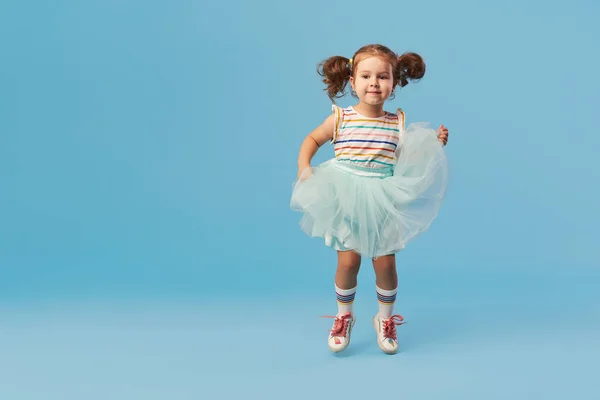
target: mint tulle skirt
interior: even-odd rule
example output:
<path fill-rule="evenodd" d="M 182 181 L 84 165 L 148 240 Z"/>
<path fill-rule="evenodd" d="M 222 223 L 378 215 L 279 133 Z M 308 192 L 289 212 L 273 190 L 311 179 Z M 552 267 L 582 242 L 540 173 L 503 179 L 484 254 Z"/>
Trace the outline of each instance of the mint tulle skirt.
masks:
<path fill-rule="evenodd" d="M 410 124 L 401 138 L 401 146 L 394 166 L 381 168 L 366 168 L 355 162 L 340 161 L 334 158 L 304 171 L 294 184 L 290 205 L 293 210 L 301 212 L 300 228 L 308 236 L 322 238 L 327 246 L 340 251 L 352 250 L 364 256 L 375 258 L 379 256 L 394 254 L 404 248 L 409 241 L 428 229 L 438 213 L 446 191 L 448 176 L 448 162 L 442 145 L 437 138 L 437 132 L 424 124 Z"/>

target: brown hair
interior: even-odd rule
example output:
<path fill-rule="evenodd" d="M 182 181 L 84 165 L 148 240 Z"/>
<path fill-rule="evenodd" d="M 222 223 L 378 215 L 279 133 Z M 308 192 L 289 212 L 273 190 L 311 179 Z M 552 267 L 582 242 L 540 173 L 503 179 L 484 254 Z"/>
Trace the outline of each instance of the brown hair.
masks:
<path fill-rule="evenodd" d="M 370 44 L 362 47 L 355 53 L 351 59 L 341 56 L 333 56 L 319 63 L 317 71 L 320 76 L 324 77 L 323 81 L 327 86 L 326 90 L 330 99 L 342 97 L 345 95 L 345 89 L 359 62 L 370 56 L 377 56 L 389 61 L 392 66 L 394 80 L 393 85 L 403 87 L 407 85 L 409 80 L 413 81 L 421 79 L 425 75 L 426 66 L 421 56 L 413 52 L 409 52 L 398 55 L 387 47 L 379 44 Z"/>

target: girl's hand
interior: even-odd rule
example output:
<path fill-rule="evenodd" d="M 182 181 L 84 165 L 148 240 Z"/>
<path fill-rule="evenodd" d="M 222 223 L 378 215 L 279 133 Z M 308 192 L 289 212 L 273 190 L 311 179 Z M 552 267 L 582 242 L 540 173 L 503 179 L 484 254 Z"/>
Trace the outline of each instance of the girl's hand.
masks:
<path fill-rule="evenodd" d="M 312 174 L 312 169 L 310 165 L 309 165 L 305 167 L 299 167 L 298 174 L 298 180 L 302 182 L 309 178 Z"/>
<path fill-rule="evenodd" d="M 448 140 L 449 133 L 447 128 L 443 125 L 440 125 L 440 126 L 437 131 L 438 135 L 438 140 L 443 143 L 444 147 L 447 144 Z"/>

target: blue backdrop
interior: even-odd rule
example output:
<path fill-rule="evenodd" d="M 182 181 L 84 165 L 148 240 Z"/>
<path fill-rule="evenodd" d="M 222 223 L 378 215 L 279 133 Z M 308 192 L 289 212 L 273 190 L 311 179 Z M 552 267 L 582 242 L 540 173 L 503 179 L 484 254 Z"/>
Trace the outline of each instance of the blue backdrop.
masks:
<path fill-rule="evenodd" d="M 336 392 L 339 371 L 356 386 L 348 389 L 359 398 L 396 388 L 413 399 L 526 398 L 530 396 L 591 398 L 600 394 L 592 381 L 592 361 L 599 356 L 600 258 L 595 247 L 600 217 L 598 202 L 600 175 L 594 161 L 600 145 L 595 111 L 600 101 L 599 5 L 591 0 L 478 2 L 470 0 L 366 3 L 353 0 L 324 2 L 160 1 L 7 1 L 0 5 L 0 291 L 3 319 L 0 397 L 13 399 L 82 398 L 232 398 L 243 394 L 274 399 L 300 379 L 306 383 L 292 395 L 321 397 Z M 446 200 L 432 228 L 398 256 L 400 291 L 396 309 L 410 322 L 401 328 L 405 351 L 392 358 L 379 353 L 369 321 L 377 306 L 371 267 L 363 262 L 356 302 L 358 320 L 353 349 L 340 359 L 327 352 L 326 337 L 330 322 L 316 317 L 336 312 L 333 285 L 336 255 L 319 241 L 303 235 L 288 205 L 302 139 L 330 113 L 330 104 L 316 70 L 317 62 L 332 55 L 350 56 L 367 43 L 384 43 L 397 52 L 414 51 L 424 56 L 428 69 L 423 81 L 402 88 L 387 109 L 404 108 L 408 122 L 427 121 L 449 127 L 450 184 Z M 326 144 L 314 159 L 315 163 L 333 156 Z M 381 370 L 395 378 L 386 386 Z M 350 97 L 338 101 L 342 105 L 353 104 Z"/>

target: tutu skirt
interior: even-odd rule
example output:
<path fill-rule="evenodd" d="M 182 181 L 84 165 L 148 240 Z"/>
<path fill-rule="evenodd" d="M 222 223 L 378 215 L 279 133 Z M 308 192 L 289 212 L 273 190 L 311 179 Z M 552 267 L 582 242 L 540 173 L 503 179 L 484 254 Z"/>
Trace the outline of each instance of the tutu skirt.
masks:
<path fill-rule="evenodd" d="M 294 184 L 290 207 L 303 214 L 300 223 L 302 231 L 309 236 L 322 238 L 326 245 L 340 251 L 353 250 L 361 255 L 373 258 L 396 253 L 404 248 L 409 241 L 428 229 L 437 215 L 446 191 L 448 167 L 444 149 L 437 137 L 437 132 L 424 124 L 410 124 L 404 132 L 394 166 L 382 168 L 363 168 L 357 162 L 340 161 L 334 158 L 304 171 Z"/>

